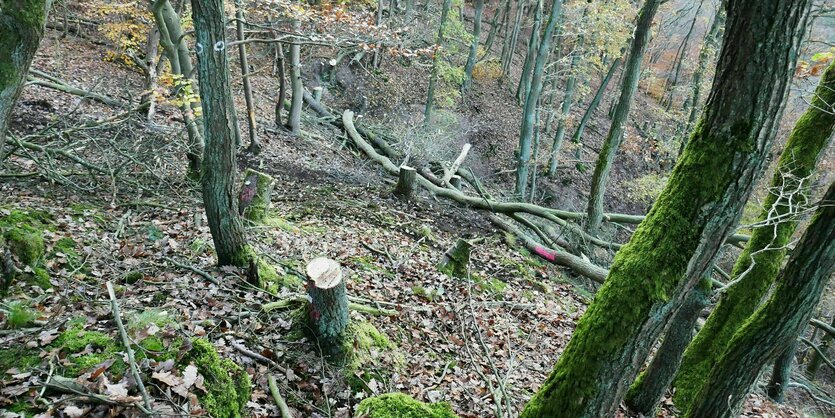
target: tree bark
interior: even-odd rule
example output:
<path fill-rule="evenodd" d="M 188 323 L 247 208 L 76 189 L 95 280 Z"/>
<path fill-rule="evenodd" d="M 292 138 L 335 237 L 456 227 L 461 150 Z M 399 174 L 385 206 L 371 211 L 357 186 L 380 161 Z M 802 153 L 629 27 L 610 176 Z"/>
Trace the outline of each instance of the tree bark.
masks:
<path fill-rule="evenodd" d="M 534 13 L 534 21 L 529 40 L 528 47 L 519 82 L 516 93 L 516 99 L 519 104 L 524 104 L 526 96 L 530 89 L 533 66 L 534 62 L 539 51 L 540 36 L 543 14 L 542 10 L 543 6 L 542 0 L 537 0 Z"/>
<path fill-rule="evenodd" d="M 0 0 L 0 161 L 4 156 L 5 134 L 9 127 L 12 111 L 22 91 L 31 64 L 43 35 L 46 21 L 51 2 L 47 0 L 21 0 L 13 2 L 9 0 Z"/>
<path fill-rule="evenodd" d="M 284 109 L 286 92 L 285 56 L 282 42 L 277 44 L 277 50 L 278 71 L 279 85 L 279 91 L 275 107 L 275 123 L 277 127 L 283 126 L 282 117 L 282 113 Z"/>
<path fill-rule="evenodd" d="M 778 356 L 774 363 L 771 377 L 766 390 L 768 395 L 774 402 L 781 403 L 785 402 L 785 393 L 791 381 L 791 367 L 795 357 L 798 341 L 794 341 L 783 353 Z"/>
<path fill-rule="evenodd" d="M 202 166 L 202 180 L 203 199 L 219 265 L 232 265 L 240 267 L 251 267 L 252 253 L 246 242 L 245 232 L 238 211 L 234 188 L 234 182 L 237 166 L 235 155 L 233 105 L 230 84 L 230 76 L 226 53 L 225 17 L 222 0 L 192 0 L 193 19 L 198 47 L 198 73 L 204 117 L 206 146 Z"/>
<path fill-rule="evenodd" d="M 823 362 L 823 357 L 815 350 L 813 350 L 812 356 L 806 368 L 805 372 L 809 379 L 814 381 L 819 370 Z M 823 352 L 826 353 L 833 339 L 833 334 L 827 333 L 823 338 L 820 347 Z M 831 324 L 832 327 L 835 327 L 835 316 L 834 314 Z M 814 338 L 811 339 L 814 343 Z"/>
<path fill-rule="evenodd" d="M 658 350 L 646 370 L 642 372 L 631 387 L 625 399 L 626 403 L 630 411 L 640 413 L 646 416 L 650 416 L 663 396 L 673 379 L 680 363 L 684 351 L 691 340 L 696 323 L 702 310 L 709 302 L 711 294 L 711 282 L 707 277 L 696 287 L 670 322 L 670 326 Z"/>
<path fill-rule="evenodd" d="M 704 326 L 687 349 L 674 384 L 676 391 L 674 401 L 681 411 L 687 410 L 692 399 L 701 386 L 703 381 L 735 333 L 755 311 L 775 280 L 798 223 L 796 216 L 789 212 L 806 203 L 807 197 L 802 189 L 814 171 L 819 159 L 829 143 L 835 127 L 835 114 L 832 107 L 835 102 L 835 64 L 830 64 L 819 84 L 811 105 L 797 122 L 781 155 L 769 188 L 772 192 L 766 197 L 759 220 L 774 219 L 777 223 L 757 228 L 735 264 L 731 274 L 732 285 L 722 296 Z M 779 194 L 795 192 L 785 197 Z"/>
<path fill-rule="evenodd" d="M 678 154 L 682 152 L 689 136 L 692 126 L 695 122 L 701 107 L 701 94 L 703 77 L 708 68 L 709 63 L 715 54 L 714 50 L 716 49 L 720 40 L 720 30 L 724 22 L 723 16 L 724 8 L 718 5 L 713 21 L 700 51 L 696 70 L 694 73 L 692 83 L 692 90 L 690 98 L 690 110 L 686 126 L 684 130 L 684 137 L 680 146 Z"/>
<path fill-rule="evenodd" d="M 250 142 L 247 151 L 256 155 L 260 153 L 261 148 L 257 138 L 257 128 L 255 110 L 255 105 L 250 80 L 250 75 L 246 45 L 241 42 L 238 47 L 244 94 L 247 110 L 247 118 Z M 244 30 L 244 24 L 245 18 L 244 11 L 244 7 L 241 0 L 235 0 L 236 16 L 236 35 L 238 40 L 242 41 L 245 39 Z"/>
<path fill-rule="evenodd" d="M 484 7 L 484 0 L 475 0 L 474 5 L 474 16 L 473 39 L 471 43 L 469 52 L 465 68 L 465 79 L 463 87 L 464 90 L 468 90 L 472 85 L 472 74 L 477 58 L 478 46 L 480 42 L 482 18 Z"/>
<path fill-rule="evenodd" d="M 622 58 L 618 57 L 612 63 L 596 92 L 592 100 L 586 109 L 572 137 L 572 142 L 579 144 L 583 135 L 585 127 L 601 101 L 606 89 L 622 61 Z"/>
<path fill-rule="evenodd" d="M 809 13 L 810 0 L 736 0 L 728 5 L 729 22 L 716 79 L 700 125 L 672 172 L 667 185 L 648 215 L 625 246 L 616 255 L 606 281 L 579 322 L 570 341 L 552 373 L 526 407 L 521 417 L 565 416 L 574 418 L 614 416 L 620 401 L 667 323 L 711 266 L 721 246 L 739 220 L 743 207 L 763 169 L 778 126 L 788 87 L 795 68 L 797 53 Z"/>
<path fill-rule="evenodd" d="M 826 193 L 814 219 L 793 251 L 790 259 L 777 280 L 777 287 L 770 298 L 735 334 L 699 391 L 686 417 L 734 417 L 738 416 L 749 388 L 754 384 L 763 366 L 777 356 L 794 342 L 808 322 L 835 267 L 835 209 L 835 182 Z"/>
<path fill-rule="evenodd" d="M 595 167 L 587 210 L 587 231 L 595 236 L 602 221 L 603 202 L 606 185 L 611 167 L 623 138 L 633 99 L 639 83 L 643 56 L 650 39 L 652 22 L 662 0 L 646 0 L 639 13 L 636 27 L 632 41 L 628 59 L 625 65 L 625 71 L 620 95 L 612 119 L 611 125 Z"/>
<path fill-rule="evenodd" d="M 307 287 L 310 298 L 308 313 L 311 328 L 324 352 L 328 354 L 335 354 L 340 353 L 345 329 L 349 323 L 348 310 L 348 301 L 346 287 L 341 268 L 338 262 L 330 259 L 320 257 L 313 260 L 307 265 L 306 270 L 308 278 Z"/>
<path fill-rule="evenodd" d="M 532 153 L 532 141 L 534 134 L 534 130 L 538 129 L 536 121 L 537 108 L 542 89 L 544 69 L 549 58 L 551 41 L 561 12 L 562 0 L 554 0 L 552 6 L 547 23 L 540 41 L 532 74 L 530 91 L 526 98 L 523 113 L 522 125 L 520 135 L 517 166 L 515 194 L 520 199 L 524 200 L 528 189 L 529 165 Z"/>
<path fill-rule="evenodd" d="M 301 78 L 300 47 L 299 39 L 293 36 L 290 48 L 291 107 L 289 112 L 288 127 L 294 136 L 299 136 L 301 132 L 300 124 L 304 90 Z M 299 20 L 293 21 L 293 29 L 297 34 L 301 28 L 301 24 Z"/>

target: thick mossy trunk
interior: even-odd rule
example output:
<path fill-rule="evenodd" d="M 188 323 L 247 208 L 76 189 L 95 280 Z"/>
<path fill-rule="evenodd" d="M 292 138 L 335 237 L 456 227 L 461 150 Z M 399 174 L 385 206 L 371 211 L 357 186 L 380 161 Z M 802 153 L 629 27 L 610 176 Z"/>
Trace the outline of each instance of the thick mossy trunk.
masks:
<path fill-rule="evenodd" d="M 771 190 L 764 203 L 760 220 L 781 219 L 778 223 L 756 228 L 732 270 L 732 281 L 738 281 L 728 289 L 712 312 L 704 326 L 687 349 L 674 384 L 676 391 L 674 401 L 680 410 L 687 410 L 693 397 L 734 334 L 756 309 L 776 278 L 792 236 L 797 226 L 797 221 L 790 212 L 804 205 L 806 197 L 798 188 L 807 187 L 818 160 L 830 141 L 835 125 L 835 113 L 831 110 L 835 99 L 835 64 L 831 64 L 823 76 L 810 106 L 796 124 L 783 151 L 770 186 Z M 792 196 L 778 196 L 781 192 Z"/>
<path fill-rule="evenodd" d="M 204 116 L 206 146 L 202 166 L 202 184 L 203 198 L 208 221 L 218 259 L 219 265 L 233 265 L 241 267 L 250 267 L 252 254 L 246 243 L 245 232 L 238 212 L 234 181 L 236 170 L 233 106 L 230 87 L 230 76 L 226 52 L 225 19 L 222 0 L 192 0 L 194 24 L 197 44 L 204 46 L 197 55 L 200 93 Z"/>
<path fill-rule="evenodd" d="M 545 67 L 548 61 L 551 47 L 551 41 L 561 13 L 562 0 L 555 0 L 552 4 L 547 24 L 544 30 L 536 52 L 536 57 L 532 71 L 530 87 L 525 99 L 519 143 L 516 179 L 515 194 L 522 200 L 526 199 L 529 183 L 529 164 L 532 156 L 534 132 L 538 130 L 537 117 L 537 110 L 543 84 Z"/>
<path fill-rule="evenodd" d="M 670 328 L 666 333 L 660 347 L 645 371 L 641 373 L 628 392 L 625 400 L 628 407 L 631 411 L 650 416 L 663 396 L 675 376 L 684 351 L 692 338 L 696 323 L 702 310 L 710 302 L 711 284 L 709 279 L 703 279 L 690 295 L 670 322 Z"/>
<path fill-rule="evenodd" d="M 605 140 L 596 164 L 587 209 L 587 230 L 595 235 L 602 221 L 604 193 L 610 170 L 623 138 L 634 95 L 637 91 L 643 57 L 651 36 L 651 28 L 654 17 L 662 0 L 646 0 L 638 15 L 637 22 L 624 72 L 620 96 L 616 105 L 609 131 Z"/>
<path fill-rule="evenodd" d="M 676 165 L 664 190 L 629 242 L 617 253 L 606 281 L 579 322 L 573 336 L 552 373 L 524 410 L 522 417 L 613 417 L 621 400 L 666 324 L 710 267 L 718 250 L 737 224 L 744 205 L 761 173 L 775 136 L 787 89 L 795 67 L 797 50 L 808 17 L 809 1 L 787 0 L 738 0 L 729 5 L 729 22 L 716 79 L 705 112 L 684 153 Z"/>
<path fill-rule="evenodd" d="M 6 133 L 14 106 L 20 95 L 32 61 L 44 32 L 45 24 L 51 1 L 45 0 L 24 0 L 16 1 L 0 0 L 0 160 L 3 156 Z"/>
<path fill-rule="evenodd" d="M 734 417 L 738 416 L 749 389 L 755 382 L 763 366 L 774 359 L 795 341 L 808 322 L 821 297 L 830 276 L 835 270 L 835 217 L 835 183 L 832 183 L 826 193 L 814 219 L 793 251 L 790 259 L 778 277 L 776 288 L 769 299 L 735 334 L 717 363 L 712 368 L 686 416 L 691 418 L 704 417 Z"/>

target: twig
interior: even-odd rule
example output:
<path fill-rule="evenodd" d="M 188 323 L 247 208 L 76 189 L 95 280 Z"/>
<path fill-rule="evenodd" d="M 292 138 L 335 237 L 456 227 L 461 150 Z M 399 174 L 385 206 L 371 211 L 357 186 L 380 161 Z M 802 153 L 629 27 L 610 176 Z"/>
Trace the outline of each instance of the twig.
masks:
<path fill-rule="evenodd" d="M 811 341 L 803 337 L 799 337 L 800 341 L 808 345 L 815 350 L 823 361 L 835 372 L 835 364 L 830 360 L 826 357 L 826 353 L 817 345 Z"/>
<path fill-rule="evenodd" d="M 260 307 L 264 311 L 287 308 L 294 305 L 308 302 L 308 297 L 304 294 L 293 294 L 285 298 L 277 301 L 264 304 Z M 351 310 L 371 315 L 392 316 L 397 316 L 399 311 L 392 309 L 378 308 L 354 302 L 349 302 L 348 307 Z"/>
<path fill-rule="evenodd" d="M 147 391 L 143 383 L 135 360 L 133 351 L 130 345 L 130 339 L 129 339 L 121 318 L 114 290 L 111 282 L 107 280 L 106 285 L 110 300 L 112 310 L 115 322 L 121 336 L 122 342 L 125 348 L 131 370 L 136 384 L 144 401 L 146 409 L 153 414 L 153 410 L 151 404 Z"/>
<path fill-rule="evenodd" d="M 208 273 L 193 266 L 181 263 L 171 258 L 167 257 L 163 257 L 163 261 L 164 260 L 172 264 L 177 267 L 191 271 L 199 275 L 204 278 L 208 281 L 214 284 L 219 286 L 220 282 L 215 278 Z"/>
<path fill-rule="evenodd" d="M 287 405 L 280 393 L 275 378 L 272 374 L 268 374 L 268 380 L 269 388 L 274 400 L 279 408 L 282 418 L 292 418 L 292 414 L 291 414 Z"/>

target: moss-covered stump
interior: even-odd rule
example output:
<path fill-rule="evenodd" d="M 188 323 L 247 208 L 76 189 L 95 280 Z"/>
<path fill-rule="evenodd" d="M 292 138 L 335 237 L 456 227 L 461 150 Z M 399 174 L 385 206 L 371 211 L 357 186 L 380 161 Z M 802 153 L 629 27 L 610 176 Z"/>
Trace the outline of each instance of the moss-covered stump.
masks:
<path fill-rule="evenodd" d="M 448 250 L 443 256 L 438 266 L 439 271 L 451 277 L 468 278 L 470 256 L 473 244 L 466 240 L 459 238 L 456 242 L 453 247 Z"/>
<path fill-rule="evenodd" d="M 249 377 L 243 369 L 228 359 L 221 359 L 212 344 L 204 339 L 194 339 L 190 349 L 179 363 L 186 365 L 193 363 L 205 380 L 204 384 L 208 393 L 198 393 L 198 398 L 202 406 L 210 416 L 217 418 L 239 418 L 244 416 L 244 407 L 250 399 L 252 391 L 252 385 Z"/>
<path fill-rule="evenodd" d="M 239 212 L 247 220 L 258 223 L 262 223 L 265 219 L 271 203 L 270 201 L 275 182 L 271 176 L 248 168 L 245 174 L 244 181 L 239 194 Z"/>
<path fill-rule="evenodd" d="M 4 216 L 0 217 L 0 273 L 3 277 L 0 281 L 0 294 L 5 294 L 13 282 L 19 278 L 35 284 L 43 288 L 51 287 L 48 273 L 43 264 L 45 249 L 43 236 L 44 224 L 49 219 L 47 214 L 34 211 L 28 212 L 15 210 Z"/>
<path fill-rule="evenodd" d="M 373 379 L 379 382 L 386 382 L 392 373 L 397 372 L 402 368 L 405 362 L 403 354 L 397 350 L 397 346 L 384 334 L 379 331 L 372 323 L 363 321 L 353 321 L 346 329 L 343 345 L 344 361 L 344 373 L 347 383 L 354 393 L 365 392 L 371 394 L 375 392 L 369 387 L 369 383 Z"/>
<path fill-rule="evenodd" d="M 400 393 L 390 393 L 364 399 L 358 406 L 355 417 L 360 418 L 456 418 L 457 416 L 453 411 L 448 403 L 439 403 L 429 404 L 416 400 L 408 395 Z"/>

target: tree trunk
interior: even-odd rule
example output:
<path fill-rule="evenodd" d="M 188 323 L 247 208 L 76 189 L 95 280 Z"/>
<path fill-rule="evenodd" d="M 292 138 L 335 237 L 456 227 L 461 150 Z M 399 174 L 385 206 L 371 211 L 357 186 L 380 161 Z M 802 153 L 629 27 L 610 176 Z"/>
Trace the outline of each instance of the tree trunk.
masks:
<path fill-rule="evenodd" d="M 702 310 L 709 303 L 711 294 L 711 281 L 706 277 L 692 292 L 678 312 L 672 319 L 661 345 L 646 370 L 640 374 L 628 392 L 625 400 L 630 411 L 639 413 L 650 417 L 673 379 L 680 363 L 684 351 L 691 340 L 696 323 Z"/>
<path fill-rule="evenodd" d="M 539 129 L 536 123 L 536 111 L 542 87 L 544 70 L 549 57 L 551 42 L 561 10 L 562 0 L 555 0 L 552 5 L 548 20 L 539 45 L 532 74 L 530 91 L 525 100 L 519 144 L 515 193 L 519 199 L 524 200 L 527 192 L 529 175 L 529 163 L 532 152 L 532 141 L 535 129 Z"/>
<path fill-rule="evenodd" d="M 580 52 L 584 49 L 585 37 L 583 32 L 578 36 L 574 53 L 570 65 L 568 78 L 566 82 L 565 92 L 562 106 L 557 128 L 551 148 L 549 162 L 548 175 L 552 176 L 556 174 L 558 163 L 558 155 L 562 145 L 564 138 L 566 126 L 566 122 L 570 114 L 571 107 L 574 103 L 574 94 L 576 90 L 578 76 L 577 70 L 581 57 Z M 588 8 L 586 8 L 583 15 L 584 19 L 588 12 Z"/>
<path fill-rule="evenodd" d="M 286 87 L 285 60 L 285 56 L 282 42 L 277 44 L 277 50 L 278 71 L 279 85 L 279 89 L 278 96 L 276 100 L 275 111 L 275 123 L 277 127 L 283 126 L 282 117 L 282 113 L 285 107 Z"/>
<path fill-rule="evenodd" d="M 700 51 L 696 70 L 694 73 L 692 83 L 692 90 L 690 98 L 690 110 L 681 145 L 678 154 L 681 154 L 686 144 L 686 138 L 688 138 L 693 124 L 696 120 L 698 113 L 701 109 L 701 96 L 702 80 L 720 40 L 720 29 L 724 22 L 723 15 L 724 7 L 718 5 L 713 21 L 706 35 L 705 40 Z"/>
<path fill-rule="evenodd" d="M 606 185 L 611 167 L 623 138 L 633 99 L 639 83 L 643 56 L 650 39 L 652 22 L 662 0 L 646 0 L 638 15 L 638 19 L 624 73 L 620 96 L 612 118 L 611 125 L 597 161 L 593 177 L 587 210 L 587 231 L 595 236 L 602 221 L 603 203 Z"/>
<path fill-rule="evenodd" d="M 308 278 L 307 287 L 310 300 L 308 313 L 311 328 L 325 354 L 337 354 L 341 352 L 344 333 L 349 321 L 346 286 L 340 264 L 334 260 L 319 257 L 313 260 L 305 267 Z"/>
<path fill-rule="evenodd" d="M 596 92 L 592 100 L 586 109 L 572 137 L 572 142 L 579 144 L 581 140 L 585 128 L 588 122 L 600 103 L 609 83 L 613 77 L 617 69 L 620 65 L 622 61 L 622 58 L 618 57 L 612 63 Z"/>
<path fill-rule="evenodd" d="M 733 268 L 731 282 L 735 283 L 722 296 L 704 326 L 687 349 L 674 384 L 676 391 L 674 399 L 678 409 L 685 411 L 712 367 L 717 361 L 733 335 L 755 311 L 775 280 L 798 222 L 792 211 L 806 203 L 805 187 L 809 185 L 809 178 L 814 171 L 818 160 L 830 141 L 835 125 L 835 113 L 831 111 L 835 98 L 835 64 L 830 64 L 823 76 L 817 89 L 811 105 L 797 122 L 781 155 L 769 188 L 772 192 L 766 197 L 759 220 L 773 219 L 779 222 L 756 228 Z"/>
<path fill-rule="evenodd" d="M 472 243 L 466 240 L 459 238 L 453 246 L 445 252 L 438 265 L 439 271 L 451 277 L 466 278 L 469 276 L 469 268 L 470 256 L 472 249 Z"/>
<path fill-rule="evenodd" d="M 465 79 L 463 87 L 467 91 L 472 85 L 472 74 L 477 58 L 478 46 L 480 41 L 482 18 L 484 6 L 484 0 L 475 0 L 474 5 L 475 10 L 474 17 L 473 40 L 471 44 L 465 68 Z"/>
<path fill-rule="evenodd" d="M 435 44 L 436 49 L 433 55 L 433 63 L 428 86 L 427 97 L 424 112 L 424 125 L 425 127 L 429 125 L 431 121 L 431 117 L 434 104 L 434 94 L 438 76 L 438 62 L 440 58 L 444 40 L 444 29 L 451 4 L 451 0 L 444 0 L 442 10 L 438 31 Z"/>
<path fill-rule="evenodd" d="M 51 2 L 47 0 L 22 0 L 14 2 L 0 1 L 0 161 L 4 156 L 5 134 L 9 127 L 12 111 L 22 91 L 32 61 L 34 57 L 44 32 L 44 28 Z"/>
<path fill-rule="evenodd" d="M 159 41 L 171 66 L 172 73 L 179 76 L 179 85 L 175 86 L 181 103 L 179 107 L 185 124 L 188 137 L 189 148 L 186 154 L 188 162 L 188 176 L 195 179 L 199 179 L 201 175 L 201 167 L 204 149 L 203 126 L 202 117 L 195 112 L 200 108 L 200 103 L 185 97 L 185 91 L 192 85 L 194 73 L 190 53 L 185 42 L 179 15 L 169 0 L 156 0 L 151 7 L 160 35 Z"/>
<path fill-rule="evenodd" d="M 785 402 L 785 393 L 791 380 L 791 367 L 794 360 L 798 342 L 795 340 L 783 353 L 778 356 L 774 363 L 771 377 L 766 391 L 768 395 L 774 402 L 781 403 Z"/>
<path fill-rule="evenodd" d="M 535 7 L 533 28 L 531 30 L 531 35 L 529 39 L 527 52 L 523 66 L 522 71 L 516 93 L 517 102 L 520 104 L 524 103 L 526 96 L 530 89 L 533 66 L 534 62 L 539 51 L 540 34 L 543 14 L 542 9 L 543 7 L 542 0 L 538 0 Z"/>
<path fill-rule="evenodd" d="M 796 63 L 797 50 L 808 16 L 810 1 L 788 0 L 737 0 L 729 4 L 729 23 L 716 80 L 699 127 L 676 165 L 664 190 L 647 216 L 625 246 L 617 253 L 606 281 L 579 322 L 570 341 L 552 373 L 526 407 L 521 417 L 565 416 L 574 418 L 614 416 L 620 401 L 667 323 L 712 264 L 716 254 L 739 220 L 743 207 L 763 169 L 778 126 L 787 91 Z"/>
<path fill-rule="evenodd" d="M 664 100 L 666 96 L 665 112 L 670 110 L 674 97 L 674 90 L 678 83 L 683 63 L 687 54 L 687 47 L 696 25 L 698 21 L 699 15 L 704 4 L 704 0 L 701 0 L 696 10 L 695 15 L 691 23 L 688 31 L 679 46 L 672 64 L 672 78 L 667 77 L 662 94 L 662 103 Z M 719 10 L 723 7 L 717 6 Z"/>
<path fill-rule="evenodd" d="M 518 1 L 516 7 L 516 15 L 513 26 L 510 31 L 505 33 L 505 41 L 502 56 L 502 71 L 503 77 L 507 77 L 510 68 L 512 64 L 514 54 L 524 14 L 526 2 L 524 1 Z"/>
<path fill-rule="evenodd" d="M 820 368 L 823 363 L 823 358 L 816 350 L 812 350 L 812 356 L 806 368 L 805 372 L 809 379 L 814 381 Z M 826 332 L 819 347 L 820 347 L 822 352 L 826 353 L 833 339 L 833 335 Z M 834 315 L 830 326 L 835 327 L 835 315 Z M 814 336 L 812 339 L 814 343 Z"/>
<path fill-rule="evenodd" d="M 505 6 L 503 9 L 499 4 L 495 11 L 493 18 L 491 22 L 491 28 L 484 46 L 485 56 L 490 54 L 490 52 L 496 36 L 502 26 L 500 21 L 502 14 L 502 10 L 504 10 L 506 14 L 510 4 L 510 0 L 505 0 Z"/>
<path fill-rule="evenodd" d="M 239 213 L 247 220 L 257 223 L 263 222 L 267 215 L 271 205 L 271 196 L 275 183 L 274 179 L 267 174 L 250 169 L 248 169 L 244 176 L 244 183 L 239 193 Z"/>
<path fill-rule="evenodd" d="M 768 301 L 736 332 L 717 363 L 711 368 L 710 373 L 698 393 L 687 417 L 734 417 L 738 416 L 749 389 L 755 382 L 763 366 L 775 358 L 795 341 L 808 322 L 835 267 L 835 209 L 835 182 L 826 193 L 814 219 L 793 251 L 790 259 L 777 280 L 777 287 Z"/>
<path fill-rule="evenodd" d="M 156 112 L 156 102 L 154 93 L 157 88 L 157 82 L 158 76 L 157 72 L 158 60 L 158 50 L 160 38 L 160 33 L 157 27 L 153 27 L 149 29 L 145 50 L 145 79 L 143 85 L 143 92 L 140 99 L 140 106 L 145 107 L 145 114 L 147 122 L 152 122 Z"/>
<path fill-rule="evenodd" d="M 290 48 L 291 105 L 288 122 L 288 127 L 294 136 L 299 136 L 301 132 L 300 123 L 301 125 L 301 116 L 304 90 L 301 78 L 300 47 L 299 39 L 293 36 Z M 300 32 L 301 23 L 298 19 L 293 22 L 293 29 L 296 33 Z"/>
<path fill-rule="evenodd" d="M 247 119 L 249 131 L 249 138 L 250 142 L 247 151 L 256 155 L 260 153 L 261 147 L 257 139 L 257 128 L 255 111 L 255 107 L 250 80 L 250 75 L 246 45 L 242 43 L 238 45 L 239 56 L 245 100 L 247 109 Z M 244 29 L 244 23 L 245 19 L 244 12 L 244 8 L 241 0 L 235 0 L 236 14 L 236 34 L 239 41 L 245 40 Z"/>
<path fill-rule="evenodd" d="M 233 104 L 230 85 L 230 76 L 226 53 L 225 17 L 222 0 L 192 0 L 192 10 L 197 44 L 204 46 L 197 55 L 201 98 L 204 116 L 206 146 L 202 166 L 202 184 L 204 205 L 219 264 L 249 267 L 252 259 L 251 249 L 247 246 L 245 232 L 238 211 L 234 188 L 234 180 L 238 165 L 235 158 Z"/>

